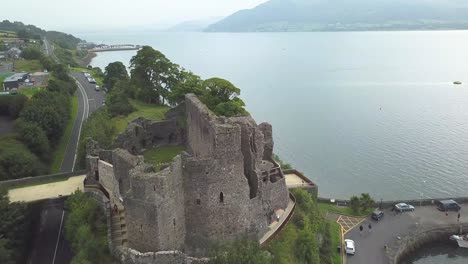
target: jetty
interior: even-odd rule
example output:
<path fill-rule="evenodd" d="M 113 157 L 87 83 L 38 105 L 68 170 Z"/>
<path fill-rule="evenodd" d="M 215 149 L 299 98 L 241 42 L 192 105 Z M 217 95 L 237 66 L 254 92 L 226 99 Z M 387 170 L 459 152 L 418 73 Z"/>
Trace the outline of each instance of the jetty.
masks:
<path fill-rule="evenodd" d="M 123 44 L 117 44 L 115 45 L 103 45 L 97 46 L 91 49 L 89 49 L 89 51 L 93 52 L 97 52 L 116 51 L 135 50 L 138 50 L 142 48 L 142 46 L 141 45 Z"/>

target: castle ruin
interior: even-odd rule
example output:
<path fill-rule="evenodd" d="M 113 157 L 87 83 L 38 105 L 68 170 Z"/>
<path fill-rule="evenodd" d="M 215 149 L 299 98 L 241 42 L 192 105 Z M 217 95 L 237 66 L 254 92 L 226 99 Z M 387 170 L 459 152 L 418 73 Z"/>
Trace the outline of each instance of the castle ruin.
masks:
<path fill-rule="evenodd" d="M 116 141 L 119 148 L 112 150 L 103 150 L 95 146 L 88 148 L 87 160 L 89 171 L 88 180 L 97 182 L 109 193 L 112 207 L 117 203 L 124 208 L 126 225 L 127 247 L 143 253 L 147 252 L 178 251 L 194 257 L 204 257 L 212 246 L 222 241 L 232 241 L 245 235 L 258 240 L 266 233 L 278 210 L 285 210 L 290 200 L 282 169 L 273 159 L 273 142 L 271 125 L 264 123 L 257 125 L 250 116 L 228 118 L 215 116 L 194 94 L 188 94 L 184 104 L 176 111 L 170 111 L 164 121 L 152 121 L 141 118 L 129 124 L 128 128 Z M 174 158 L 171 164 L 158 171 L 153 164 L 146 163 L 143 156 L 138 156 L 146 150 L 167 145 L 183 145 L 185 150 Z"/>

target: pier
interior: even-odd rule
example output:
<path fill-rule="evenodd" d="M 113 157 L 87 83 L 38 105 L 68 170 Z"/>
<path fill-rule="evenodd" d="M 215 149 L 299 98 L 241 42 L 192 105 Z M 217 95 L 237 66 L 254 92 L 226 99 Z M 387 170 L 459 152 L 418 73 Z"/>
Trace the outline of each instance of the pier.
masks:
<path fill-rule="evenodd" d="M 114 45 L 104 45 L 95 47 L 89 50 L 89 51 L 93 52 L 97 52 L 116 51 L 135 50 L 138 50 L 142 48 L 143 47 L 139 45 L 125 44 L 118 44 Z"/>

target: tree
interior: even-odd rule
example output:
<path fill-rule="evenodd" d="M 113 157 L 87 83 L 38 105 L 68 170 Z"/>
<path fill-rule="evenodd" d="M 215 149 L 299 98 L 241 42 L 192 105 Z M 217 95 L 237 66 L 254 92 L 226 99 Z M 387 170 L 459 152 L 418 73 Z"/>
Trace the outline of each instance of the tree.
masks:
<path fill-rule="evenodd" d="M 135 87 L 138 87 L 137 97 L 141 100 L 149 103 L 164 104 L 164 103 L 173 87 L 176 83 L 179 70 L 179 67 L 168 59 L 160 52 L 155 50 L 149 46 L 144 46 L 131 60 L 131 80 Z"/>
<path fill-rule="evenodd" d="M 20 148 L 11 148 L 7 151 L 0 152 L 0 181 L 6 180 L 15 179 L 34 176 L 39 175 L 45 173 L 44 166 L 40 162 L 37 157 L 26 149 Z"/>
<path fill-rule="evenodd" d="M 236 264 L 240 263 L 245 264 L 268 264 L 272 263 L 272 258 L 270 254 L 266 251 L 261 250 L 257 241 L 249 240 L 245 238 L 236 241 L 232 243 L 221 247 L 216 250 L 214 255 L 210 259 L 209 264 Z"/>
<path fill-rule="evenodd" d="M 350 206 L 352 210 L 356 213 L 360 212 L 359 211 L 360 207 L 361 206 L 359 197 L 355 196 L 352 196 L 350 199 Z"/>
<path fill-rule="evenodd" d="M 248 114 L 247 113 L 244 108 L 245 105 L 243 101 L 238 97 L 240 93 L 240 89 L 235 86 L 230 82 L 226 80 L 219 78 L 210 78 L 212 79 L 205 80 L 203 84 L 206 90 L 200 100 L 210 109 L 219 115 L 223 115 L 227 117 L 242 115 Z"/>
<path fill-rule="evenodd" d="M 177 81 L 172 90 L 168 96 L 168 102 L 172 105 L 177 105 L 185 100 L 185 94 L 192 93 L 198 96 L 202 96 L 205 90 L 203 85 L 203 81 L 200 77 L 196 75 L 191 72 L 189 72 L 182 70 L 177 77 Z"/>
<path fill-rule="evenodd" d="M 122 92 L 119 91 L 110 93 L 108 101 L 107 106 L 109 112 L 113 117 L 121 115 L 125 116 L 134 111 L 135 111 L 135 109 L 130 103 L 127 96 Z"/>
<path fill-rule="evenodd" d="M 11 117 L 15 119 L 18 118 L 19 115 L 28 100 L 27 96 L 26 96 L 22 94 L 18 94 L 13 97 L 9 105 L 9 112 Z"/>
<path fill-rule="evenodd" d="M 6 50 L 6 46 L 3 41 L 0 41 L 0 52 Z"/>
<path fill-rule="evenodd" d="M 109 65 L 105 67 L 104 77 L 103 82 L 105 87 L 111 92 L 115 85 L 118 81 L 124 81 L 129 79 L 128 73 L 123 63 L 119 61 L 111 63 Z"/>
<path fill-rule="evenodd" d="M 20 118 L 16 123 L 16 129 L 18 133 L 20 139 L 32 152 L 41 157 L 45 159 L 49 157 L 50 149 L 49 142 L 46 135 L 45 131 L 36 123 L 26 122 Z"/>
<path fill-rule="evenodd" d="M 37 123 L 46 133 L 48 139 L 52 142 L 58 142 L 62 134 L 70 115 L 70 98 L 60 93 L 47 91 L 43 91 L 43 92 L 36 94 L 32 97 L 31 101 L 23 110 L 20 115 L 20 118 L 27 122 Z"/>
<path fill-rule="evenodd" d="M 360 200 L 361 208 L 365 211 L 374 206 L 374 201 L 368 193 L 362 193 L 361 196 Z"/>
<path fill-rule="evenodd" d="M 5 238 L 0 238 L 0 263 L 5 264 L 14 264 L 15 262 L 13 258 L 13 253 L 11 249 L 7 248 L 8 240 L 4 239 Z"/>
<path fill-rule="evenodd" d="M 42 54 L 42 53 L 38 48 L 32 47 L 28 47 L 24 48 L 21 54 L 21 55 L 24 59 L 31 60 L 37 60 L 41 58 Z"/>
<path fill-rule="evenodd" d="M 72 96 L 75 92 L 77 88 L 77 86 L 75 82 L 71 80 L 66 81 L 58 79 L 53 79 L 51 80 L 50 80 L 48 85 L 47 88 L 48 91 L 55 92 L 64 93 L 68 95 L 68 96 Z"/>

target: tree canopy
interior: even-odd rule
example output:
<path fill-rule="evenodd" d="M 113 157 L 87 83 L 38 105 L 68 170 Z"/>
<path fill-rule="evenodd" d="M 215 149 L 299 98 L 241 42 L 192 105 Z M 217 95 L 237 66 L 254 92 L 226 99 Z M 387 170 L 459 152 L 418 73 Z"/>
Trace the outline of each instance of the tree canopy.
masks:
<path fill-rule="evenodd" d="M 115 84 L 119 81 L 124 81 L 129 79 L 128 73 L 123 63 L 119 61 L 108 64 L 109 65 L 105 67 L 103 83 L 105 87 L 110 91 L 114 88 Z"/>

